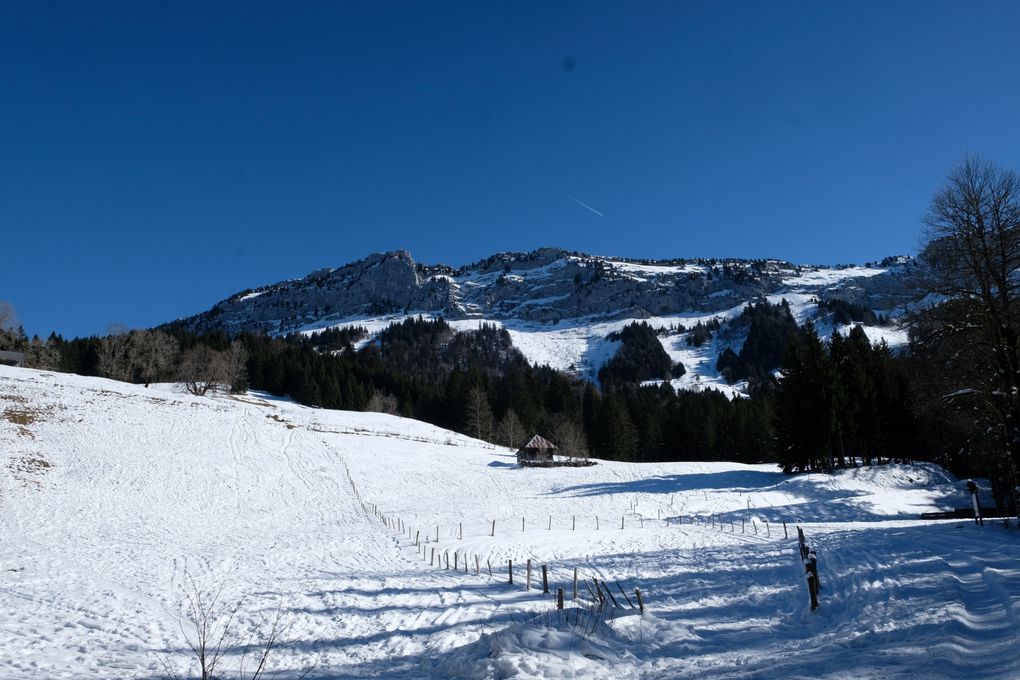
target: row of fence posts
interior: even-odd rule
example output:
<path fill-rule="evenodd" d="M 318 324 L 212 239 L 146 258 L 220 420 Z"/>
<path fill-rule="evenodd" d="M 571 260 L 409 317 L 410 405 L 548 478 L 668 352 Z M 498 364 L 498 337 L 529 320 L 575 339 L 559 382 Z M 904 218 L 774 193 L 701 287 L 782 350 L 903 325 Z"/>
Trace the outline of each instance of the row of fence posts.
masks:
<path fill-rule="evenodd" d="M 470 573 L 471 555 L 465 552 L 461 563 L 461 553 L 454 549 L 452 563 L 449 550 L 439 553 L 437 558 L 436 546 L 428 535 L 423 539 L 421 529 L 413 530 L 399 518 L 391 518 L 380 512 L 376 506 L 370 505 L 365 508 L 371 511 L 386 528 L 399 532 L 412 541 L 424 561 L 441 569 L 460 572 L 463 565 L 463 573 Z M 615 608 L 621 608 L 618 601 L 612 593 L 607 582 L 599 582 L 595 576 L 591 580 L 595 585 L 594 589 L 587 579 L 581 580 L 591 596 L 594 606 L 599 609 L 603 609 L 610 600 Z M 615 584 L 629 607 L 638 609 L 640 613 L 644 614 L 644 598 L 639 589 L 635 589 L 635 600 L 631 600 L 617 580 Z M 526 562 L 525 583 L 525 591 L 532 591 L 533 571 L 533 561 L 529 558 Z M 541 565 L 542 594 L 550 594 L 548 565 Z M 579 582 L 578 567 L 573 567 L 572 600 L 577 600 L 581 594 L 578 587 Z M 557 588 L 556 597 L 557 609 L 563 609 L 565 596 L 563 587 Z M 508 570 L 508 584 L 514 585 L 514 571 L 513 560 L 509 559 L 507 564 Z M 480 556 L 474 555 L 474 573 L 480 576 Z M 487 559 L 486 564 L 489 577 L 494 577 L 491 560 Z M 435 527 L 435 543 L 439 543 L 439 526 Z M 462 522 L 457 529 L 462 539 L 463 527 Z"/>
<path fill-rule="evenodd" d="M 820 582 L 818 571 L 817 556 L 815 552 L 806 542 L 803 530 L 799 526 L 797 527 L 800 556 L 805 568 L 805 572 L 808 583 L 812 612 L 819 606 L 819 600 Z"/>
<path fill-rule="evenodd" d="M 711 514 L 707 520 L 701 516 L 693 515 L 688 517 L 689 523 L 699 525 L 708 525 L 713 529 L 717 529 L 720 531 L 725 531 L 727 524 L 723 519 Z M 674 521 L 678 524 L 684 524 L 684 518 L 681 514 L 673 518 L 666 517 L 667 525 Z M 771 532 L 770 523 L 763 520 L 762 525 L 764 532 L 766 538 L 771 538 Z M 754 535 L 759 535 L 759 525 L 753 518 L 750 521 L 751 528 Z M 747 534 L 746 520 L 741 518 L 740 534 Z M 731 516 L 728 525 L 731 533 L 736 533 L 735 521 Z M 786 521 L 781 521 L 783 527 L 784 539 L 788 539 L 788 527 Z"/>
<path fill-rule="evenodd" d="M 705 525 L 720 531 L 725 531 L 728 525 L 731 533 L 736 533 L 735 519 L 730 518 L 728 523 L 714 515 L 705 518 L 701 516 L 693 515 L 686 518 L 690 524 L 700 526 Z M 750 520 L 751 532 L 747 531 L 746 520 L 741 519 L 741 534 L 761 535 L 758 524 L 754 519 Z M 770 523 L 763 520 L 761 524 L 765 538 L 771 538 L 771 532 Z M 374 513 L 378 517 L 383 518 L 374 505 L 362 503 L 363 508 L 368 512 Z M 682 525 L 684 521 L 684 516 L 666 517 L 667 526 L 674 522 Z M 495 536 L 498 520 L 493 519 L 489 525 L 491 538 Z M 459 523 L 457 529 L 458 540 L 463 540 L 463 523 Z M 571 515 L 571 529 L 576 531 L 577 521 L 576 515 Z M 786 521 L 782 521 L 784 538 L 788 538 L 788 527 Z M 440 528 L 437 524 L 435 528 L 435 542 L 440 541 Z M 547 530 L 552 530 L 554 516 L 550 515 L 548 519 Z M 525 532 L 527 527 L 526 518 L 521 517 L 521 531 Z M 594 516 L 596 530 L 600 529 L 601 525 L 600 516 Z M 624 530 L 626 526 L 625 515 L 621 517 L 620 529 Z M 644 524 L 644 516 L 638 516 L 638 522 L 642 529 Z M 403 530 L 401 526 L 394 524 L 396 530 Z M 357 496 L 357 491 L 352 479 L 351 483 Z"/>
<path fill-rule="evenodd" d="M 428 559 L 430 566 L 436 566 L 436 550 L 433 545 L 429 551 L 430 538 L 426 536 L 423 544 L 420 528 L 412 535 L 410 527 L 399 518 L 393 519 L 380 512 L 377 506 L 364 501 L 346 464 L 341 460 L 348 481 L 356 498 L 364 511 L 374 515 L 387 528 L 407 535 L 419 550 L 424 561 Z M 811 600 L 812 611 L 817 609 L 820 587 L 816 552 L 806 544 L 802 529 L 798 525 L 797 529 L 801 558 L 804 564 Z M 602 609 L 610 600 L 619 609 L 619 604 L 606 583 L 592 576 L 592 586 L 587 579 L 582 580 L 595 606 Z M 689 523 L 708 526 L 725 532 L 726 525 L 722 519 L 712 514 L 707 520 L 701 516 L 693 515 L 688 517 Z M 440 554 L 439 568 L 451 569 L 449 551 Z M 527 559 L 525 589 L 531 591 L 532 561 Z M 577 600 L 579 596 L 577 567 L 573 571 L 573 584 L 572 599 Z M 543 594 L 549 594 L 547 565 L 542 565 Z M 556 595 L 557 609 L 564 609 L 564 588 L 558 588 Z M 640 589 L 635 589 L 635 597 L 639 611 L 644 614 L 644 603 Z M 460 571 L 460 553 L 454 550 L 453 571 Z M 617 588 L 631 608 L 636 607 L 617 581 Z M 508 582 L 513 585 L 513 561 L 508 559 Z M 666 517 L 667 526 L 673 520 L 682 525 L 685 519 L 681 514 L 674 518 Z M 771 538 L 771 530 L 768 522 L 762 521 L 766 538 Z M 480 575 L 480 558 L 474 555 L 475 575 Z M 759 535 L 758 524 L 753 518 L 750 523 L 754 535 Z M 469 555 L 464 553 L 464 573 L 469 573 Z M 729 521 L 730 533 L 736 533 L 735 520 L 731 517 Z M 497 519 L 491 522 L 490 536 L 495 537 Z M 463 540 L 463 523 L 458 523 L 458 539 Z M 577 521 L 576 515 L 571 515 L 571 528 L 576 531 Z M 440 541 L 440 528 L 436 525 L 434 543 Z M 486 559 L 489 578 L 493 577 L 491 561 Z M 741 518 L 741 533 L 746 535 L 746 520 Z M 782 521 L 784 538 L 788 538 L 787 522 Z M 526 517 L 521 517 L 521 531 L 526 531 Z M 620 530 L 626 529 L 625 516 L 621 516 Z M 547 530 L 552 530 L 553 516 L 548 517 Z M 600 530 L 600 518 L 595 515 L 595 528 Z M 644 517 L 639 514 L 638 519 L 642 529 Z M 632 503 L 632 512 L 636 509 Z"/>

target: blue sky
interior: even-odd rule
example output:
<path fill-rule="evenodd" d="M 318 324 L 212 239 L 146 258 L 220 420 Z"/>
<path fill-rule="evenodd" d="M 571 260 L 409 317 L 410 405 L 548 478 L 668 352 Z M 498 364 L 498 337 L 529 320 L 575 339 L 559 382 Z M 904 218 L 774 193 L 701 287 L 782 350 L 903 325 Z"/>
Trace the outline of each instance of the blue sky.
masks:
<path fill-rule="evenodd" d="M 9 2 L 0 4 L 0 296 L 15 305 L 28 333 L 93 334 L 116 322 L 141 328 L 201 311 L 235 291 L 336 266 L 378 251 L 406 248 L 419 261 L 460 265 L 499 251 L 553 245 L 592 253 L 641 257 L 775 257 L 810 263 L 862 262 L 918 249 L 921 216 L 949 169 L 968 152 L 1020 170 L 1020 4 L 1009 2 L 648 2 L 430 2 L 157 3 Z"/>

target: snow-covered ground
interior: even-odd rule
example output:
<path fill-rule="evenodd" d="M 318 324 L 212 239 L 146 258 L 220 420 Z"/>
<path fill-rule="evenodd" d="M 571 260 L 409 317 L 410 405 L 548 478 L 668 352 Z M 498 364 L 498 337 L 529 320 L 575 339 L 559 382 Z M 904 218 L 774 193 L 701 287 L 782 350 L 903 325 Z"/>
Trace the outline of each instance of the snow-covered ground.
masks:
<path fill-rule="evenodd" d="M 628 464 L 604 462 L 589 468 L 518 469 L 510 452 L 415 421 L 383 415 L 311 409 L 258 395 L 196 398 L 166 387 L 145 387 L 0 366 L 0 678 L 123 678 L 196 677 L 182 607 L 188 594 L 220 592 L 218 602 L 235 615 L 221 675 L 235 678 L 246 643 L 264 636 L 278 614 L 285 627 L 269 663 L 285 679 L 311 667 L 309 678 L 702 678 L 1020 678 L 1016 610 L 1020 603 L 1020 539 L 1014 530 L 962 521 L 920 522 L 918 512 L 967 505 L 965 486 L 932 466 L 888 466 L 821 475 L 783 476 L 772 467 L 719 463 Z M 615 617 L 587 625 L 571 598 L 574 569 L 610 585 L 621 606 Z M 820 559 L 821 607 L 811 613 L 793 525 L 802 526 Z M 557 617 L 552 598 L 536 587 L 546 564 L 552 588 L 567 589 L 567 612 Z M 643 617 L 627 605 L 616 584 L 632 599 L 640 588 L 647 608 Z M 532 590 L 525 589 L 527 559 L 533 560 Z M 514 562 L 514 585 L 507 583 L 508 559 Z"/>

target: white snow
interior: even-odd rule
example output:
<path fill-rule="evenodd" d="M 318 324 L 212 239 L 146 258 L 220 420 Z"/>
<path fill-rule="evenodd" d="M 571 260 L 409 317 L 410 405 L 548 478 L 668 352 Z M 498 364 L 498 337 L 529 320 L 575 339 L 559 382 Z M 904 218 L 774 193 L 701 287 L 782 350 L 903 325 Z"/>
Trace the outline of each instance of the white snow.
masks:
<path fill-rule="evenodd" d="M 890 269 L 886 267 L 850 266 L 841 268 L 833 267 L 802 267 L 800 274 L 784 278 L 783 283 L 792 288 L 803 286 L 810 286 L 814 287 L 826 285 L 832 285 L 849 278 L 862 278 L 875 276 L 886 273 Z"/>
<path fill-rule="evenodd" d="M 197 677 L 180 629 L 182 589 L 221 590 L 220 601 L 237 609 L 235 642 L 220 672 L 235 677 L 243 645 L 280 611 L 286 626 L 270 666 L 288 678 L 314 665 L 313 678 L 794 678 L 1019 677 L 1016 610 L 1020 603 L 1020 548 L 1014 531 L 962 521 L 920 522 L 918 512 L 968 505 L 964 485 L 932 465 L 892 465 L 825 475 L 784 476 L 772 466 L 719 463 L 632 464 L 604 462 L 589 468 L 517 469 L 512 453 L 433 426 L 392 416 L 310 409 L 264 395 L 191 397 L 166 386 L 145 388 L 98 379 L 0 367 L 0 617 L 0 678 L 166 678 L 165 662 L 181 677 Z M 647 607 L 643 617 L 622 602 L 618 617 L 587 625 L 571 599 L 573 568 L 629 593 L 640 587 Z M 820 559 L 823 604 L 812 614 L 794 538 L 794 522 L 803 526 Z M 552 588 L 567 588 L 567 609 L 560 615 L 539 587 L 542 564 L 548 566 Z M 457 561 L 459 572 L 429 564 L 433 547 L 438 559 Z M 528 558 L 533 561 L 532 590 L 523 588 Z M 386 527 L 380 515 L 409 527 L 403 532 Z M 515 584 L 507 583 L 507 559 L 515 564 Z"/>

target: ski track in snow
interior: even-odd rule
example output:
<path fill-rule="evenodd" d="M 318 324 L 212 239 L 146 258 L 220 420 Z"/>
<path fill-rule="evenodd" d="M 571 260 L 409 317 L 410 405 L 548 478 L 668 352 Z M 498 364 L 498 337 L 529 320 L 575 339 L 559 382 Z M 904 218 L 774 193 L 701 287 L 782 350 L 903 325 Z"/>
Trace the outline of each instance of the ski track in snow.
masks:
<path fill-rule="evenodd" d="M 165 662 L 184 678 L 195 673 L 180 629 L 182 596 L 192 582 L 236 608 L 237 634 L 222 674 L 233 677 L 245 641 L 279 610 L 288 625 L 271 663 L 287 677 L 314 665 L 310 678 L 547 677 L 576 678 L 1007 678 L 1020 677 L 1016 610 L 1020 603 L 1020 553 L 1016 531 L 955 521 L 921 523 L 918 512 L 967 503 L 962 484 L 931 466 L 891 466 L 788 478 L 771 467 L 721 463 L 626 464 L 606 462 L 587 468 L 519 470 L 511 453 L 423 423 L 377 414 L 330 412 L 259 397 L 196 397 L 102 380 L 0 367 L 0 612 L 0 678 L 166 678 Z M 629 609 L 587 639 L 568 626 L 545 628 L 527 623 L 533 615 L 550 616 L 554 600 L 540 592 L 542 564 L 548 565 L 551 590 L 572 588 L 573 569 L 628 591 L 641 587 L 649 609 L 643 618 Z M 821 608 L 811 613 L 793 523 L 800 523 L 820 558 Z M 14 408 L 36 414 L 26 426 L 5 416 Z M 456 560 L 459 572 L 428 564 L 434 548 L 437 560 Z M 405 533 L 387 528 L 374 510 L 409 527 Z M 533 560 L 532 590 L 524 590 L 526 560 Z M 514 562 L 514 586 L 507 582 L 507 560 Z"/>

